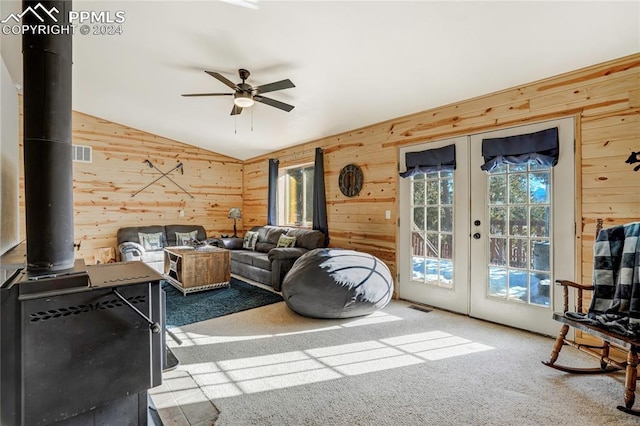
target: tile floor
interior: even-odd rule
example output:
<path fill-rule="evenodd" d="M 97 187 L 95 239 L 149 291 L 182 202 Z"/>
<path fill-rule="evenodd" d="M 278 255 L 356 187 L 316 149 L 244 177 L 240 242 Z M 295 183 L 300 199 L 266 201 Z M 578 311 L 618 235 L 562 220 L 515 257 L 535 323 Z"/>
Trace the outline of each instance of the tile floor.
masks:
<path fill-rule="evenodd" d="M 177 369 L 163 373 L 163 385 L 150 389 L 149 393 L 154 403 L 160 417 L 165 426 L 205 426 L 214 425 L 220 413 L 217 409 L 205 395 L 188 372 Z"/>

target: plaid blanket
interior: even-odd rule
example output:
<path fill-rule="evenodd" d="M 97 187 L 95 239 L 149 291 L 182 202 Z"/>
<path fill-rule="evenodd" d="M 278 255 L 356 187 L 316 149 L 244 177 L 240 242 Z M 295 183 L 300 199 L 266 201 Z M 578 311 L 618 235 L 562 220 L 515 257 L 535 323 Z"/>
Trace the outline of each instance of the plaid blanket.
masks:
<path fill-rule="evenodd" d="M 600 230 L 594 246 L 593 296 L 589 310 L 587 314 L 568 312 L 564 315 L 570 318 L 605 327 L 611 331 L 622 335 L 640 337 L 640 221 Z"/>

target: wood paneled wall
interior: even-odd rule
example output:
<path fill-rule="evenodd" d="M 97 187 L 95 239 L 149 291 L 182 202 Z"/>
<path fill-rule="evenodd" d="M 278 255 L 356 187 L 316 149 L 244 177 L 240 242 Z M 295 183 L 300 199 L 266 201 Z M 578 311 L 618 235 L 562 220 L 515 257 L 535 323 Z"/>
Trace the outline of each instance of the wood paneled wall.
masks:
<path fill-rule="evenodd" d="M 566 116 L 576 116 L 577 209 L 579 264 L 576 268 L 583 282 L 591 282 L 593 236 L 596 218 L 603 218 L 606 226 L 640 219 L 640 173 L 624 162 L 632 151 L 640 151 L 640 53 L 547 79 L 369 126 L 251 159 L 244 163 L 245 184 L 243 190 L 246 227 L 265 223 L 267 206 L 268 158 L 279 158 L 281 168 L 313 161 L 314 149 L 319 146 L 325 149 L 325 165 L 331 246 L 351 248 L 371 253 L 381 258 L 395 271 L 398 234 L 398 148 L 404 146 Z M 340 168 L 350 163 L 361 165 L 364 176 L 364 187 L 359 196 L 349 199 L 340 193 L 337 183 Z M 391 220 L 385 220 L 385 210 L 391 210 Z"/>
<path fill-rule="evenodd" d="M 579 263 L 576 267 L 583 282 L 591 282 L 593 236 L 596 218 L 603 218 L 606 226 L 640 219 L 640 173 L 624 162 L 632 151 L 640 151 L 640 53 L 555 77 L 387 121 L 278 151 L 271 154 L 241 161 L 79 113 L 73 114 L 73 144 L 93 146 L 94 161 L 90 164 L 74 163 L 75 240 L 83 242 L 79 254 L 91 264 L 94 248 L 115 246 L 116 230 L 123 226 L 150 224 L 191 223 L 204 224 L 209 236 L 232 232 L 232 221 L 226 217 L 230 207 L 243 207 L 243 218 L 239 230 L 266 223 L 268 170 L 267 158 L 279 158 L 281 168 L 312 162 L 316 146 L 324 148 L 329 223 L 331 246 L 350 248 L 371 253 L 385 261 L 395 275 L 398 232 L 398 147 L 570 115 L 576 117 L 577 161 L 577 210 Z M 348 198 L 340 193 L 337 183 L 339 170 L 351 162 L 363 168 L 364 186 L 359 196 Z M 165 177 L 133 198 L 132 194 L 160 175 L 143 163 L 148 159 L 165 172 L 180 162 L 184 162 L 184 175 L 172 173 L 174 180 L 195 196 L 193 200 Z M 391 219 L 384 218 L 387 210 L 391 212 Z M 24 202 L 22 197 L 21 212 L 24 218 Z"/>
<path fill-rule="evenodd" d="M 73 144 L 91 146 L 93 151 L 92 163 L 74 162 L 74 228 L 75 242 L 82 245 L 76 257 L 83 257 L 87 263 L 94 263 L 94 249 L 102 247 L 116 247 L 116 233 L 119 228 L 129 226 L 180 224 L 198 224 L 204 226 L 209 237 L 232 234 L 234 222 L 226 217 L 231 207 L 242 207 L 242 191 L 243 169 L 242 161 L 154 135 L 74 111 L 73 116 Z M 165 176 L 136 195 L 132 196 L 162 174 L 146 165 L 145 160 L 149 160 L 165 174 L 182 161 L 184 174 L 176 170 L 167 176 L 193 195 L 193 199 Z M 21 234 L 24 239 L 24 196 L 22 195 L 20 205 L 22 221 Z M 21 194 L 24 194 L 24 174 L 21 169 Z M 24 161 L 20 158 L 21 168 Z"/>

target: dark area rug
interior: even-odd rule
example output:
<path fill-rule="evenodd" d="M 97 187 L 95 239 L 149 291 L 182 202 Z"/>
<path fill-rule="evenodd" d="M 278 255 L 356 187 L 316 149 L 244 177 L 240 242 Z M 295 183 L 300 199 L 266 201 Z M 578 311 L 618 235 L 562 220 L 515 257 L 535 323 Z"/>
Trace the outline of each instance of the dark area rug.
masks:
<path fill-rule="evenodd" d="M 184 295 L 168 283 L 162 284 L 166 294 L 166 324 L 169 328 L 176 327 L 259 307 L 282 301 L 284 300 L 280 295 L 231 277 L 229 288 L 215 289 Z"/>

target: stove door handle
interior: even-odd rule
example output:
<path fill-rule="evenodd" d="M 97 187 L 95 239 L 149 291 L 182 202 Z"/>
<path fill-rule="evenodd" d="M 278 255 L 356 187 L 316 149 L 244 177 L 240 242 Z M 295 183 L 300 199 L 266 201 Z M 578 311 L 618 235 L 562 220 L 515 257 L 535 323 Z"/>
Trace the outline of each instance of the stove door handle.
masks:
<path fill-rule="evenodd" d="M 142 312 L 132 304 L 123 296 L 115 289 L 112 289 L 113 293 L 127 306 L 131 309 L 148 323 L 150 330 L 155 334 L 159 333 L 161 329 L 160 325 L 158 323 L 151 320 Z"/>

